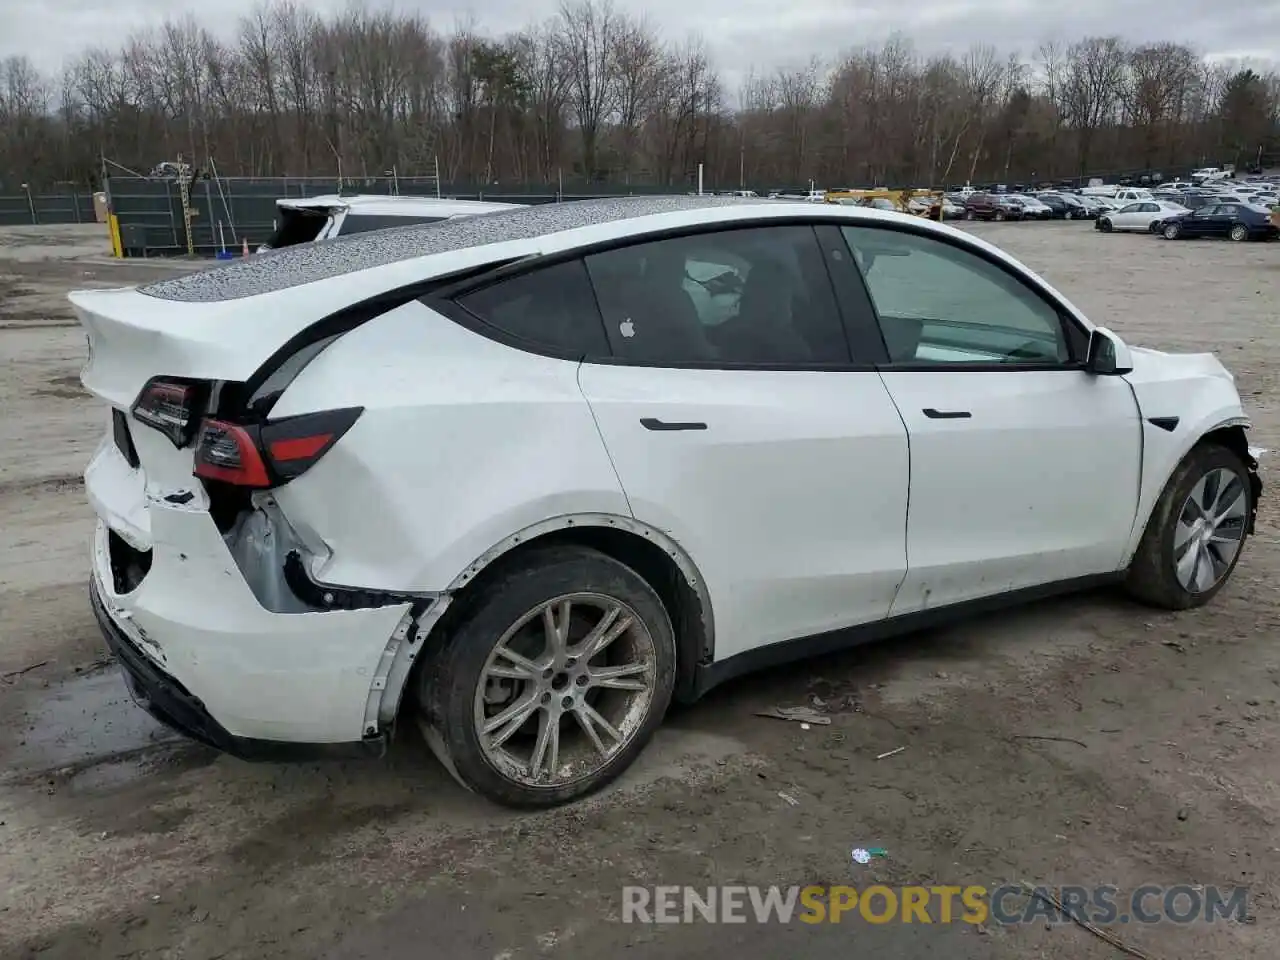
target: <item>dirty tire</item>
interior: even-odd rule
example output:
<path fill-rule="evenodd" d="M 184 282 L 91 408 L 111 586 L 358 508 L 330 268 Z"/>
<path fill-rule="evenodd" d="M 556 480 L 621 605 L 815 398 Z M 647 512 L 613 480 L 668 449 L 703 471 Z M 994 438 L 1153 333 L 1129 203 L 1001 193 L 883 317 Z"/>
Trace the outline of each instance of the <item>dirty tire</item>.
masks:
<path fill-rule="evenodd" d="M 672 697 L 676 671 L 675 637 L 668 614 L 658 594 L 636 571 L 602 552 L 583 547 L 564 545 L 535 549 L 509 562 L 467 598 L 426 661 L 416 689 L 424 734 L 431 749 L 463 786 L 507 807 L 548 808 L 591 794 L 611 782 L 635 760 L 661 722 Z M 505 775 L 485 754 L 477 731 L 474 710 L 477 686 L 483 682 L 485 666 L 499 639 L 528 611 L 563 594 L 598 593 L 622 602 L 638 615 L 652 638 L 656 665 L 654 686 L 647 713 L 623 748 L 597 771 L 559 786 L 534 786 Z"/>
<path fill-rule="evenodd" d="M 1129 568 L 1125 582 L 1126 591 L 1136 599 L 1151 606 L 1171 610 L 1181 610 L 1201 606 L 1209 602 L 1229 580 L 1243 552 L 1247 534 L 1242 532 L 1240 546 L 1226 571 L 1212 587 L 1202 592 L 1191 592 L 1179 582 L 1174 570 L 1174 537 L 1179 514 L 1196 484 L 1211 471 L 1221 468 L 1233 471 L 1243 487 L 1246 500 L 1245 524 L 1253 509 L 1253 492 L 1247 468 L 1238 455 L 1225 447 L 1212 443 L 1202 443 L 1194 448 L 1175 469 L 1153 511 Z"/>

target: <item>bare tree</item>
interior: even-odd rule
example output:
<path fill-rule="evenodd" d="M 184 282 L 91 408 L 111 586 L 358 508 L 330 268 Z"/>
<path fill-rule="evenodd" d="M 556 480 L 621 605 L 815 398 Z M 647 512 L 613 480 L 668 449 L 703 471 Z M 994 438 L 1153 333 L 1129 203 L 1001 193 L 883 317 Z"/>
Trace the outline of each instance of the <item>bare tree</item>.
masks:
<path fill-rule="evenodd" d="M 581 136 L 583 174 L 589 181 L 597 174 L 597 150 L 601 127 L 615 107 L 617 98 L 615 46 L 624 23 L 612 5 L 612 0 L 577 0 L 562 6 L 560 14 L 570 80 L 571 107 Z"/>
<path fill-rule="evenodd" d="M 642 20 L 634 23 L 623 22 L 618 30 L 613 57 L 615 74 L 617 119 L 616 124 L 620 142 L 621 173 L 629 181 L 639 147 L 643 121 L 650 114 L 658 100 L 664 53 L 659 37 L 653 27 L 646 21 Z"/>
<path fill-rule="evenodd" d="M 696 36 L 671 41 L 602 0 L 571 0 L 554 18 L 498 37 L 465 20 L 444 33 L 416 15 L 358 6 L 324 17 L 297 0 L 260 0 L 225 41 L 187 18 L 136 34 L 114 49 L 88 49 L 56 78 L 42 77 L 24 57 L 0 62 L 0 192 L 17 183 L 96 182 L 105 159 L 142 171 L 179 153 L 204 170 L 215 159 L 219 175 L 319 175 L 347 180 L 397 171 L 400 177 L 439 172 L 458 191 L 588 179 L 687 189 L 701 163 L 707 187 L 891 186 L 1047 179 L 1066 174 L 1131 174 L 1280 156 L 1280 70 L 1269 64 L 1207 62 L 1190 47 L 1160 42 L 1129 48 L 1113 37 L 1045 44 L 1030 61 L 980 44 L 959 56 L 921 56 L 905 36 L 849 51 L 827 67 L 815 62 L 750 74 L 730 109 L 705 42 Z"/>
<path fill-rule="evenodd" d="M 1061 105 L 1064 117 L 1076 130 L 1078 149 L 1078 169 L 1082 172 L 1088 168 L 1092 148 L 1099 132 L 1105 124 L 1117 122 L 1116 112 L 1124 83 L 1127 53 L 1121 39 L 1114 37 L 1091 37 L 1072 45 L 1067 52 L 1067 62 L 1064 74 Z"/>

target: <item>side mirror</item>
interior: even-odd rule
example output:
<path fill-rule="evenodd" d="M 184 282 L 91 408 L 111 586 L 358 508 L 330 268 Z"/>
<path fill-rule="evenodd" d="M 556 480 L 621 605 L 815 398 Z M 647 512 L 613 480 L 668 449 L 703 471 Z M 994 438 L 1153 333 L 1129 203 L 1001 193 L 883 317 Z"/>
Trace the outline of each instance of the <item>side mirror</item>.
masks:
<path fill-rule="evenodd" d="M 1133 370 L 1132 358 L 1128 347 L 1119 337 L 1106 328 L 1098 327 L 1092 331 L 1089 340 L 1085 368 L 1087 372 L 1096 375 L 1120 375 L 1129 373 Z"/>

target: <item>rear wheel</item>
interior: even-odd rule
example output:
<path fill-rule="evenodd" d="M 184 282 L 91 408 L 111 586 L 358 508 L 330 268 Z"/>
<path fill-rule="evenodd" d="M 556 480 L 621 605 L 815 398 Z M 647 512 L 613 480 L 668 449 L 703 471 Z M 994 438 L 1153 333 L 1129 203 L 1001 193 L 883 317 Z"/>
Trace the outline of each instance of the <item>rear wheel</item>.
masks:
<path fill-rule="evenodd" d="M 1165 225 L 1163 229 L 1163 237 L 1167 240 L 1177 240 L 1181 234 L 1181 229 L 1179 224 L 1175 222 Z"/>
<path fill-rule="evenodd" d="M 1066 220 L 1073 220 L 1073 212 L 1070 208 L 1064 211 L 1063 218 Z"/>
<path fill-rule="evenodd" d="M 1232 241 L 1240 242 L 1248 240 L 1248 229 L 1242 224 L 1237 224 L 1232 226 L 1229 236 Z"/>
<path fill-rule="evenodd" d="M 1251 481 L 1246 467 L 1237 454 L 1215 443 L 1198 445 L 1177 468 L 1156 505 L 1127 574 L 1126 586 L 1130 593 L 1147 604 L 1168 609 L 1184 609 L 1206 604 L 1226 583 L 1239 558 L 1253 510 Z"/>
<path fill-rule="evenodd" d="M 676 655 L 673 631 L 665 607 L 650 585 L 631 568 L 598 551 L 575 547 L 551 547 L 533 552 L 505 569 L 469 601 L 449 626 L 440 648 L 425 665 L 418 691 L 428 743 L 462 785 L 501 804 L 519 807 L 550 807 L 590 793 L 609 783 L 632 763 L 663 718 L 674 688 Z"/>
<path fill-rule="evenodd" d="M 973 221 L 975 217 L 974 211 L 970 209 L 966 209 L 964 215 L 964 219 L 968 221 Z"/>

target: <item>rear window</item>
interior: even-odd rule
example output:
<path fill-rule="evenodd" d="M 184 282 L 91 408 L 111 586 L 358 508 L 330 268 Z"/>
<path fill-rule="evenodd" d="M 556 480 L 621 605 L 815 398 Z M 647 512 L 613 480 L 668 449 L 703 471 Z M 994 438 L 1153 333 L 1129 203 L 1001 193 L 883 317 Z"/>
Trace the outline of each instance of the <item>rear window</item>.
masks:
<path fill-rule="evenodd" d="M 339 231 L 341 235 L 360 233 L 410 225 L 440 222 L 449 218 L 438 216 L 371 215 L 349 212 L 343 220 Z"/>
<path fill-rule="evenodd" d="M 271 250 L 314 241 L 329 219 L 329 211 L 325 209 L 302 209 L 279 207 L 277 211 L 276 229 L 266 244 Z"/>
<path fill-rule="evenodd" d="M 610 351 L 593 291 L 582 260 L 573 260 L 536 270 L 457 297 L 458 305 L 489 327 L 528 346 L 547 348 L 556 353 L 577 357 L 608 356 Z"/>

